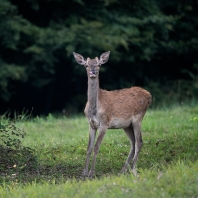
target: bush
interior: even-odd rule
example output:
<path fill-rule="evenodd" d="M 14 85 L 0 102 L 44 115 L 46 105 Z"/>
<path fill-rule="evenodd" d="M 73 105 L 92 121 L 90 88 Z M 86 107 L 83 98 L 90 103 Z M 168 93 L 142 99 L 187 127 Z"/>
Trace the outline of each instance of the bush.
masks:
<path fill-rule="evenodd" d="M 3 121 L 0 121 L 0 154 L 1 152 L 0 159 L 0 175 L 15 172 L 15 173 L 26 169 L 31 169 L 33 165 L 34 165 L 36 161 L 35 154 L 35 150 L 29 147 L 23 146 L 22 143 L 21 138 L 24 138 L 26 134 L 24 131 L 19 128 L 16 127 L 15 122 L 11 121 L 4 121 L 8 123 L 3 123 Z"/>

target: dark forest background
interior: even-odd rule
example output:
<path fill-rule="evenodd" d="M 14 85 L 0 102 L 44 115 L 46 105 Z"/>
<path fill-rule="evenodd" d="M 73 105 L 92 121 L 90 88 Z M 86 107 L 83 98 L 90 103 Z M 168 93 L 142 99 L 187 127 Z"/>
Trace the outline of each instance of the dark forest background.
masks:
<path fill-rule="evenodd" d="M 150 91 L 153 96 L 153 107 L 164 104 L 181 103 L 196 99 L 198 95 L 198 0 L 193 0 L 121 0 L 100 0 L 96 1 L 88 0 L 0 0 L 0 114 L 9 111 L 13 112 L 33 109 L 33 114 L 47 114 L 51 112 L 60 112 L 64 109 L 67 114 L 82 111 L 86 102 L 87 78 L 84 67 L 77 64 L 73 56 L 73 51 L 81 54 L 85 57 L 93 58 L 106 51 L 111 51 L 110 60 L 101 68 L 100 77 L 100 87 L 109 90 L 130 87 L 135 85 L 143 87 Z"/>

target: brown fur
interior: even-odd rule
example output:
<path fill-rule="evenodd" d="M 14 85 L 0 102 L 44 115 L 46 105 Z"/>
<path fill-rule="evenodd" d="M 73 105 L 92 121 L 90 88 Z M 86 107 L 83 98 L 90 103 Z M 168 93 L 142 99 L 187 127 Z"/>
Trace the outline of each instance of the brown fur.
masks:
<path fill-rule="evenodd" d="M 151 102 L 151 96 L 149 92 L 139 87 L 131 87 L 131 88 L 119 90 L 112 91 L 108 91 L 100 89 L 99 92 L 99 108 L 103 109 L 105 112 L 106 118 L 109 120 L 116 118 L 130 119 L 132 115 L 136 115 L 141 113 L 146 112 L 147 109 Z"/>

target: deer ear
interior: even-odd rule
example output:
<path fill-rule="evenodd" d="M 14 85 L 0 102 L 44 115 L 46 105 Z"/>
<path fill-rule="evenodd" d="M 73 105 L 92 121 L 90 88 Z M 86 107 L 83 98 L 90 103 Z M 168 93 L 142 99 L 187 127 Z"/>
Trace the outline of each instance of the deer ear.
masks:
<path fill-rule="evenodd" d="M 73 52 L 74 57 L 77 63 L 81 65 L 85 65 L 86 63 L 86 61 L 83 56 L 77 53 Z"/>
<path fill-rule="evenodd" d="M 101 54 L 99 62 L 100 64 L 104 64 L 108 61 L 110 53 L 110 51 L 106 52 L 102 54 Z"/>

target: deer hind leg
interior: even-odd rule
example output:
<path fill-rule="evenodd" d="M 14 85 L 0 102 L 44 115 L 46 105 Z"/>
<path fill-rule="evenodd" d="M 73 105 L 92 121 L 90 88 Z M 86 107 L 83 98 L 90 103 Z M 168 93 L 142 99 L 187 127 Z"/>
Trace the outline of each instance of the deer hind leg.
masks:
<path fill-rule="evenodd" d="M 130 163 L 134 156 L 135 152 L 135 139 L 134 132 L 132 126 L 133 125 L 128 126 L 130 127 L 124 128 L 124 130 L 129 139 L 131 144 L 131 148 L 129 154 L 125 163 L 121 171 L 122 173 L 126 172 L 127 168 L 130 167 Z"/>
<path fill-rule="evenodd" d="M 87 149 L 87 153 L 86 157 L 85 166 L 83 172 L 83 176 L 85 176 L 83 177 L 88 176 L 88 168 L 90 160 L 90 156 L 92 152 L 94 144 L 96 132 L 96 129 L 93 129 L 90 125 L 89 127 L 89 140 Z"/>
<path fill-rule="evenodd" d="M 136 165 L 138 158 L 139 153 L 143 144 L 141 132 L 141 120 L 137 120 L 139 121 L 135 120 L 137 121 L 133 122 L 133 128 L 135 139 L 135 151 L 132 164 L 132 171 L 135 177 L 136 175 L 137 177 Z"/>
<path fill-rule="evenodd" d="M 99 132 L 96 143 L 94 147 L 94 156 L 91 169 L 88 176 L 91 177 L 93 177 L 95 166 L 96 162 L 96 158 L 98 154 L 100 146 L 101 143 L 103 139 L 106 132 L 107 128 L 101 128 L 100 127 Z"/>

